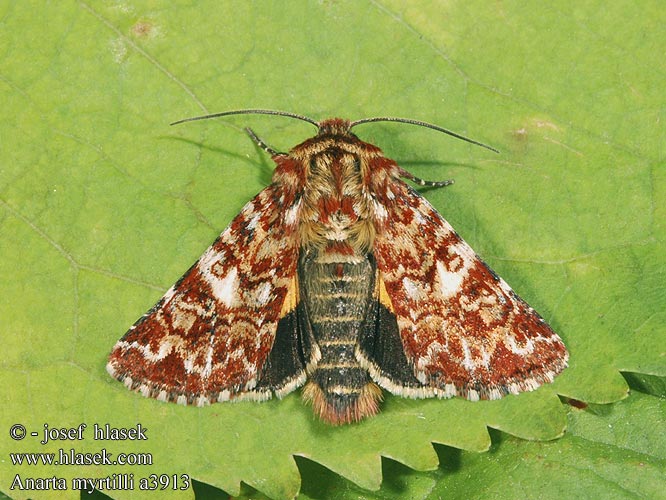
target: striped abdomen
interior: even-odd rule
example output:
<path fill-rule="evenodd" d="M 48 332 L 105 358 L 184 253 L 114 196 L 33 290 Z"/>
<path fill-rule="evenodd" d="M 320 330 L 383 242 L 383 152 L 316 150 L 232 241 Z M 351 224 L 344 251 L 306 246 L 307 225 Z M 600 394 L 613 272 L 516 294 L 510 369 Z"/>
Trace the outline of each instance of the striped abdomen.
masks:
<path fill-rule="evenodd" d="M 301 300 L 305 305 L 309 322 L 321 353 L 321 358 L 308 375 L 308 383 L 304 390 L 304 399 L 312 402 L 314 410 L 322 419 L 334 424 L 340 424 L 358 421 L 364 417 L 377 413 L 382 391 L 372 381 L 367 370 L 360 365 L 354 353 L 370 306 L 374 285 L 374 265 L 368 255 L 344 255 L 314 250 L 302 254 L 299 264 L 299 278 L 301 289 Z"/>

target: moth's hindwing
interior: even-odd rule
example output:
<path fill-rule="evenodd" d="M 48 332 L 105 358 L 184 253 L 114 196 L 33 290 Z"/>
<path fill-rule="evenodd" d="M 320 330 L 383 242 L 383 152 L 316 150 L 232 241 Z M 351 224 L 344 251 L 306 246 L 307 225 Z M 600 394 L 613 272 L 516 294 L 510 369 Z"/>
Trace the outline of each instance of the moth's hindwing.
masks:
<path fill-rule="evenodd" d="M 280 197 L 285 194 L 272 186 L 265 189 L 246 205 L 229 226 L 195 264 L 118 342 L 111 353 L 107 367 L 110 374 L 144 395 L 166 401 L 199 405 L 232 399 L 268 399 L 273 391 L 283 395 L 304 382 L 306 365 L 313 355 L 312 346 L 303 344 L 298 335 L 298 287 L 296 271 L 299 250 L 295 223 L 283 216 Z"/>
<path fill-rule="evenodd" d="M 507 394 L 530 390 L 553 380 L 567 365 L 568 353 L 561 339 L 541 317 L 486 265 L 422 196 L 401 181 L 391 184 L 391 197 L 379 191 L 373 194 L 384 207 L 376 221 L 377 230 L 373 248 L 378 270 L 379 331 L 374 345 L 362 344 L 361 351 L 376 381 L 391 393 L 412 397 L 449 397 L 457 395 L 473 400 L 499 398 Z"/>

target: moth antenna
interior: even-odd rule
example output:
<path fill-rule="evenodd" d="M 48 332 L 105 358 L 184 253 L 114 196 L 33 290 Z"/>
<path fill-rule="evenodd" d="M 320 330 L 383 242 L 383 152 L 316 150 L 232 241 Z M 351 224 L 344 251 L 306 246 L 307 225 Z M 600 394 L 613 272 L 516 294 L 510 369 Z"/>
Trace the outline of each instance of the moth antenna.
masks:
<path fill-rule="evenodd" d="M 420 126 L 432 129 L 446 134 L 467 142 L 487 149 L 499 154 L 499 150 L 485 144 L 469 138 L 442 127 L 418 120 L 395 117 L 376 117 L 372 118 L 367 118 L 354 121 L 350 123 L 349 127 L 350 129 L 360 124 L 383 121 L 390 122 L 398 122 Z"/>
<path fill-rule="evenodd" d="M 256 114 L 273 115 L 284 116 L 293 118 L 310 123 L 317 127 L 319 126 L 318 122 L 310 118 L 297 114 L 284 111 L 264 109 L 244 109 L 242 110 L 234 110 L 199 116 L 182 119 L 171 123 L 170 125 L 177 125 L 186 122 L 210 119 L 224 116 L 244 114 Z"/>

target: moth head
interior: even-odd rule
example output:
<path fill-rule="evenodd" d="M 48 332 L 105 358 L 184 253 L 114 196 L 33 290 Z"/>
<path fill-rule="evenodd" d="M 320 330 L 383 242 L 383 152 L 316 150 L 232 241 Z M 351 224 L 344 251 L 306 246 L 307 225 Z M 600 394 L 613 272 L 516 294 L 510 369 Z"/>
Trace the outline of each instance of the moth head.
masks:
<path fill-rule="evenodd" d="M 351 125 L 349 120 L 337 118 L 330 119 L 324 120 L 318 123 L 318 131 L 317 136 L 330 136 L 349 135 L 350 133 Z"/>

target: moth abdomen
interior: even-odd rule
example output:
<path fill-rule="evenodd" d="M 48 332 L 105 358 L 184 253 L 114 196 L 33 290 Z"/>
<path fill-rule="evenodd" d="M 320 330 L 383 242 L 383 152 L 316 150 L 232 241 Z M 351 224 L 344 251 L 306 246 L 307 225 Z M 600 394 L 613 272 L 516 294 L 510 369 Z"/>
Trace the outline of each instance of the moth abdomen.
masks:
<path fill-rule="evenodd" d="M 324 421 L 333 425 L 341 425 L 360 421 L 364 418 L 375 415 L 379 412 L 379 404 L 382 399 L 382 391 L 377 385 L 371 382 L 365 384 L 359 388 L 352 388 L 347 385 L 341 386 L 334 386 L 324 389 L 317 383 L 311 379 L 304 388 L 303 393 L 304 400 L 311 403 L 315 414 Z"/>
<path fill-rule="evenodd" d="M 303 252 L 299 265 L 299 278 L 301 285 L 302 301 L 307 309 L 312 332 L 321 353 L 321 358 L 308 374 L 309 381 L 304 391 L 304 398 L 312 403 L 316 413 L 324 420 L 333 424 L 342 424 L 357 421 L 378 411 L 382 392 L 372 381 L 367 370 L 359 362 L 355 354 L 360 334 L 368 311 L 374 284 L 374 267 L 369 257 L 346 252 L 341 253 L 314 250 Z"/>
<path fill-rule="evenodd" d="M 356 341 L 349 341 L 341 340 L 333 342 L 319 342 L 321 358 L 319 362 L 309 375 L 309 380 L 304 392 L 305 401 L 311 401 L 316 413 L 323 419 L 334 424 L 340 424 L 358 421 L 367 416 L 376 414 L 379 409 L 379 403 L 381 396 L 381 391 L 375 385 L 370 378 L 367 370 L 359 364 L 354 355 Z"/>

